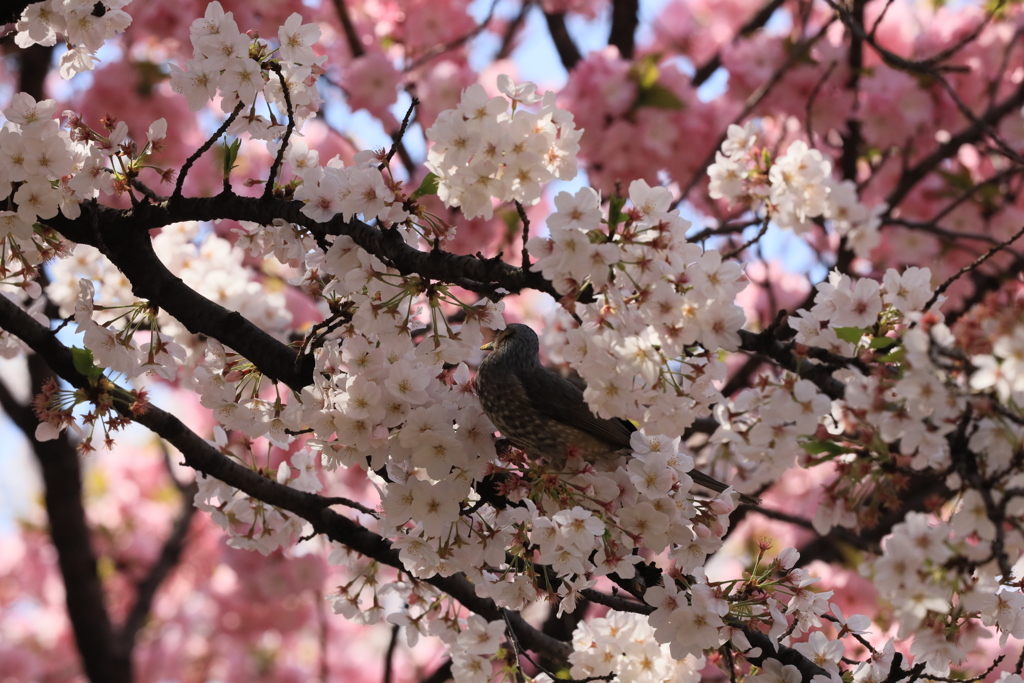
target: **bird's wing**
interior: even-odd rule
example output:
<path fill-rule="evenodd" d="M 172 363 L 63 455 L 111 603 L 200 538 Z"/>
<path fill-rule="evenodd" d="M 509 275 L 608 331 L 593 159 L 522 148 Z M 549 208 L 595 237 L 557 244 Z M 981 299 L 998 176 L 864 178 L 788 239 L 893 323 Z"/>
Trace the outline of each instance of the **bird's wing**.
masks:
<path fill-rule="evenodd" d="M 628 447 L 630 443 L 630 434 L 636 429 L 631 423 L 617 419 L 604 419 L 594 415 L 584 400 L 582 391 L 573 384 L 559 375 L 547 369 L 540 371 L 534 370 L 517 372 L 516 376 L 533 408 L 544 415 L 603 440 L 616 447 Z"/>

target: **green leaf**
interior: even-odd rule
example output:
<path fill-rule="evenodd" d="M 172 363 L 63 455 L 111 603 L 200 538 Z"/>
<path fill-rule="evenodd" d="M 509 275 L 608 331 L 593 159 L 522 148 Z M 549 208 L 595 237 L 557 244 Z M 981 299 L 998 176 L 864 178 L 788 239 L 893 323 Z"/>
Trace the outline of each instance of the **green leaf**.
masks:
<path fill-rule="evenodd" d="M 92 384 L 102 376 L 102 369 L 95 365 L 93 353 L 89 350 L 84 348 L 72 347 L 71 349 L 73 364 L 76 370 L 87 378 Z"/>
<path fill-rule="evenodd" d="M 864 333 L 864 329 L 853 327 L 838 327 L 834 330 L 838 338 L 851 343 L 855 344 L 859 343 Z"/>
<path fill-rule="evenodd" d="M 428 173 L 422 181 L 419 187 L 415 190 L 411 196 L 414 200 L 424 196 L 432 195 L 436 195 L 437 193 L 439 182 L 439 177 L 432 173 Z"/>
<path fill-rule="evenodd" d="M 241 143 L 241 138 L 236 138 L 233 142 L 224 144 L 224 161 L 223 165 L 224 175 L 226 178 L 236 166 L 235 162 L 237 159 Z"/>
<path fill-rule="evenodd" d="M 965 168 L 961 168 L 954 172 L 940 169 L 936 171 L 953 189 L 953 194 L 959 195 L 961 193 L 972 189 L 975 185 L 975 181 L 969 169 Z"/>
<path fill-rule="evenodd" d="M 800 446 L 808 453 L 814 455 L 825 453 L 834 456 L 842 455 L 850 452 L 848 448 L 834 442 L 813 438 L 808 438 L 799 442 Z"/>
<path fill-rule="evenodd" d="M 641 91 L 651 88 L 656 84 L 660 75 L 660 71 L 658 66 L 659 56 L 652 54 L 644 57 L 634 63 L 630 70 L 630 76 L 637 84 Z"/>
<path fill-rule="evenodd" d="M 642 90 L 636 103 L 636 107 L 647 107 L 672 110 L 682 110 L 685 106 L 684 102 L 671 90 L 659 84 L 655 84 Z"/>
<path fill-rule="evenodd" d="M 870 349 L 884 349 L 889 347 L 898 342 L 897 340 L 889 337 L 874 337 L 869 344 Z"/>
<path fill-rule="evenodd" d="M 660 72 L 658 64 L 661 58 L 661 54 L 650 54 L 636 61 L 630 69 L 629 76 L 638 86 L 638 96 L 633 105 L 634 110 L 641 107 L 648 107 L 675 110 L 680 110 L 684 108 L 684 102 L 671 90 L 665 86 L 658 83 Z"/>
<path fill-rule="evenodd" d="M 813 58 L 810 52 L 808 43 L 798 42 L 792 38 L 786 38 L 783 42 L 783 46 L 788 56 L 794 56 L 794 52 L 798 52 L 795 56 L 795 63 L 813 66 L 818 66 L 819 62 Z"/>
<path fill-rule="evenodd" d="M 622 210 L 626 202 L 626 198 L 612 195 L 609 200 L 609 217 L 608 219 L 609 233 L 614 234 L 619 223 L 623 222 Z"/>

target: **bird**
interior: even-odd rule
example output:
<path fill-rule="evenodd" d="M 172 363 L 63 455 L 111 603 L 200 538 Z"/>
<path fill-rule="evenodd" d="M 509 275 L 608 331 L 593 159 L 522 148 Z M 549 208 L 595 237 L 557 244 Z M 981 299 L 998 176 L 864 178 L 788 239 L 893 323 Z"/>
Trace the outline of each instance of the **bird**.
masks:
<path fill-rule="evenodd" d="M 489 343 L 480 348 L 491 351 L 479 365 L 476 377 L 476 389 L 483 411 L 507 440 L 532 456 L 545 459 L 554 467 L 562 467 L 573 449 L 587 462 L 595 464 L 610 462 L 630 452 L 630 435 L 637 429 L 631 422 L 617 418 L 607 419 L 596 416 L 585 402 L 582 389 L 541 364 L 539 353 L 539 338 L 533 329 L 524 324 L 510 323 Z M 728 485 L 698 470 L 691 470 L 689 474 L 695 483 L 718 492 L 726 490 Z M 757 505 L 757 499 L 741 494 L 741 503 Z"/>

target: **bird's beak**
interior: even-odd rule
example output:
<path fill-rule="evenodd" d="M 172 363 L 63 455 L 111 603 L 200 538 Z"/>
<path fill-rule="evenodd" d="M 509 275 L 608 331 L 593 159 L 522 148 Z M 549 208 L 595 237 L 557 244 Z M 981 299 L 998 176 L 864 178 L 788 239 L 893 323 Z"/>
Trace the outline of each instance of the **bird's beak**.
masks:
<path fill-rule="evenodd" d="M 493 340 L 492 342 L 485 343 L 485 344 L 480 347 L 480 350 L 486 350 L 488 351 L 493 350 L 494 346 Z"/>

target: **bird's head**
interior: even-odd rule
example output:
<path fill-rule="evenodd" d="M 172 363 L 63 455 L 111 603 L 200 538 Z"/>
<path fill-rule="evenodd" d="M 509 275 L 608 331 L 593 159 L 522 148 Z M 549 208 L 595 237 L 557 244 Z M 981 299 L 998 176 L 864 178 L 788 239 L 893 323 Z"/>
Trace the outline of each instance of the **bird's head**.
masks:
<path fill-rule="evenodd" d="M 536 333 L 527 325 L 512 323 L 498 333 L 493 341 L 483 345 L 480 349 L 493 351 L 492 356 L 500 356 L 504 361 L 525 365 L 539 364 L 539 339 Z"/>

